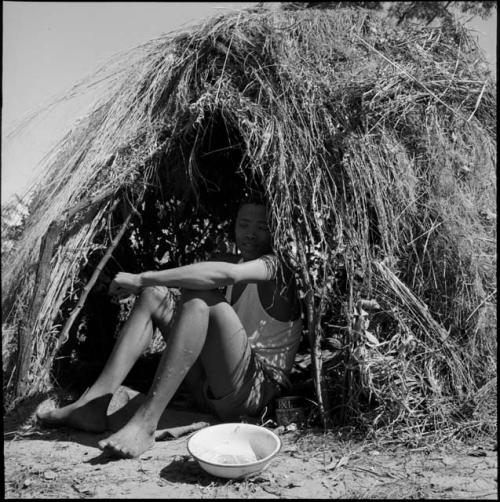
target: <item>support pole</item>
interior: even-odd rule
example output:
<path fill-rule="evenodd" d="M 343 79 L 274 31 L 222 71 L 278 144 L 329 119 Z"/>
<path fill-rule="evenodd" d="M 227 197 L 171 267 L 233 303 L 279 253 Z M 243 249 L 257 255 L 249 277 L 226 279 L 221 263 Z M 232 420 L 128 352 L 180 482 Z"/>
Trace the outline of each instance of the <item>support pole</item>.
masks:
<path fill-rule="evenodd" d="M 297 247 L 302 263 L 302 279 L 305 287 L 310 286 L 306 294 L 306 302 L 309 340 L 311 352 L 312 372 L 313 379 L 320 417 L 324 428 L 328 427 L 328 420 L 323 399 L 322 384 L 322 366 L 321 339 L 319 327 L 320 318 L 319 313 L 315 311 L 314 298 L 314 293 L 309 281 L 306 255 L 302 243 L 296 238 Z"/>

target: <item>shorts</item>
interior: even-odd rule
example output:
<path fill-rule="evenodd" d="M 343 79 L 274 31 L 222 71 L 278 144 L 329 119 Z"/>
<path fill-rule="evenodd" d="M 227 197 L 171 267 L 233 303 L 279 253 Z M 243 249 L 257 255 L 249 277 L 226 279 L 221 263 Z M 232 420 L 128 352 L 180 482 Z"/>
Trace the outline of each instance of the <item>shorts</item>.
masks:
<path fill-rule="evenodd" d="M 253 350 L 248 340 L 245 336 L 243 354 L 231 378 L 235 387 L 230 393 L 220 398 L 214 398 L 208 386 L 208 382 L 204 378 L 195 389 L 191 388 L 190 392 L 194 400 L 194 404 L 203 411 L 214 414 L 221 420 L 238 420 L 241 415 L 252 416 L 259 415 L 269 401 L 279 393 L 281 389 L 280 385 L 270 377 L 269 371 L 266 371 L 266 365 Z M 180 291 L 175 289 L 162 286 L 153 287 L 164 297 L 166 307 L 174 313 L 180 297 Z"/>
<path fill-rule="evenodd" d="M 279 384 L 270 379 L 265 370 L 264 364 L 253 351 L 247 339 L 244 353 L 235 371 L 234 379 L 235 387 L 230 393 L 220 398 L 212 398 L 206 379 L 199 387 L 199 391 L 194 392 L 194 398 L 196 405 L 204 411 L 212 413 L 222 420 L 237 420 L 242 416 L 258 416 L 269 402 L 277 395 L 281 388 Z"/>

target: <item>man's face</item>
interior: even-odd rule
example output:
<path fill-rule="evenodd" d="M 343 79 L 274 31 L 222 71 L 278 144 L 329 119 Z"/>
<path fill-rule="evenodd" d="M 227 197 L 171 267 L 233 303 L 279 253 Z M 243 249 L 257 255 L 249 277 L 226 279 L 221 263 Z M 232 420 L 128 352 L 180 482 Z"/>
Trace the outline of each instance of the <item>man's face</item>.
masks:
<path fill-rule="evenodd" d="M 267 222 L 265 206 L 262 205 L 249 203 L 244 205 L 240 208 L 236 219 L 235 234 L 236 244 L 242 255 L 245 261 L 255 259 L 271 251 L 271 236 Z"/>

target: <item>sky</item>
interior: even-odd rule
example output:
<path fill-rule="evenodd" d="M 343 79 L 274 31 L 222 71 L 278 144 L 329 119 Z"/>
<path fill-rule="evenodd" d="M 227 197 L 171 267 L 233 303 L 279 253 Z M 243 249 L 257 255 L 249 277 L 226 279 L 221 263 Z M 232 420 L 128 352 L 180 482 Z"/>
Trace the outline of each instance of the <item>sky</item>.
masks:
<path fill-rule="evenodd" d="M 35 165 L 64 132 L 87 102 L 77 100 L 62 107 L 42 121 L 36 122 L 22 134 L 14 138 L 7 138 L 7 133 L 28 114 L 53 97 L 67 90 L 114 54 L 133 47 L 165 33 L 228 10 L 239 10 L 257 2 L 27 2 L 3 1 L 3 43 L 1 199 L 4 204 L 16 193 L 20 195 L 27 189 L 36 172 Z M 495 10 L 493 16 L 486 21 L 475 19 L 468 25 L 477 31 L 479 43 L 496 74 L 496 35 L 497 15 Z"/>
<path fill-rule="evenodd" d="M 23 194 L 36 173 L 35 165 L 50 148 L 65 132 L 79 113 L 78 105 L 86 106 L 91 102 L 85 100 L 65 105 L 36 123 L 23 134 L 13 139 L 6 137 L 10 130 L 28 114 L 53 97 L 66 91 L 76 82 L 90 73 L 116 53 L 136 46 L 160 35 L 228 10 L 240 10 L 256 2 L 13 2 L 3 1 L 2 155 L 1 188 L 2 203 L 7 202 L 14 193 Z"/>

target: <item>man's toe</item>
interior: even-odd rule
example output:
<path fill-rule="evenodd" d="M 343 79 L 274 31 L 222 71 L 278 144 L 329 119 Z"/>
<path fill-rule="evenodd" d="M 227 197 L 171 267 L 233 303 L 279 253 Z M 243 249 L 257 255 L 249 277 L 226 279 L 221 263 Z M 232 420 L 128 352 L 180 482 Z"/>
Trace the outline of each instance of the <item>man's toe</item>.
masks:
<path fill-rule="evenodd" d="M 106 449 L 106 448 L 108 445 L 108 441 L 106 440 L 102 440 L 98 442 L 98 447 L 102 450 Z"/>

